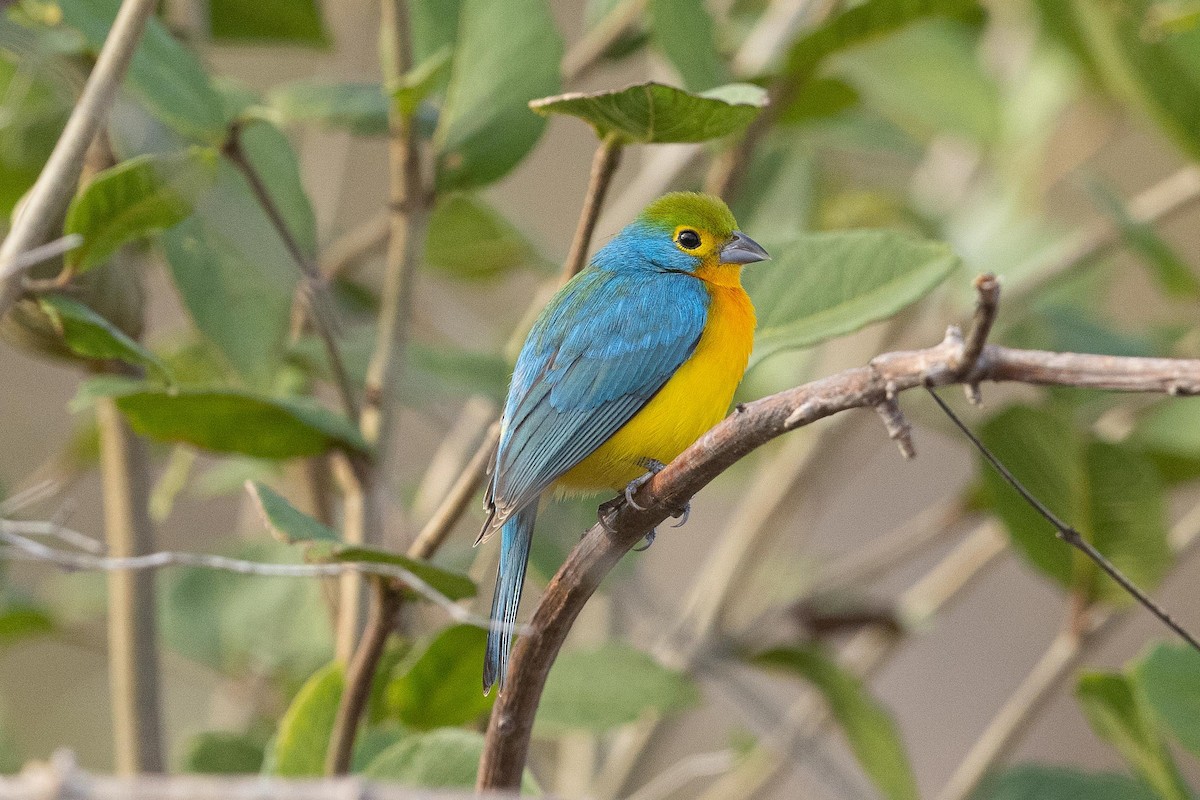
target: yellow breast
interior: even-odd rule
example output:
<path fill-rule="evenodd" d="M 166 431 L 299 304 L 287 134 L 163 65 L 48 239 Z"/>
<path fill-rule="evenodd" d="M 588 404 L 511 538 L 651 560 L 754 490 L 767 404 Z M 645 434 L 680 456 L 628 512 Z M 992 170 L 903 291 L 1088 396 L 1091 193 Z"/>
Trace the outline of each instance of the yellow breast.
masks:
<path fill-rule="evenodd" d="M 699 270 L 696 275 L 704 279 L 711 298 L 705 328 L 693 354 L 643 409 L 591 454 L 560 478 L 555 487 L 567 491 L 619 490 L 646 471 L 642 463 L 646 458 L 668 463 L 725 416 L 746 368 L 753 345 L 755 317 L 752 303 L 740 284 L 740 266 L 720 265 Z"/>

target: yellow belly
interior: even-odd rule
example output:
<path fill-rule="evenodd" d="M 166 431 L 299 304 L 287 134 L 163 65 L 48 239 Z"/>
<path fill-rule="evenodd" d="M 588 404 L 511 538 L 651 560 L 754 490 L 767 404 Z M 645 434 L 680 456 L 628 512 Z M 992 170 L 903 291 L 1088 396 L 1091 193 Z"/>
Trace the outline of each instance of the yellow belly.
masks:
<path fill-rule="evenodd" d="M 755 319 L 753 306 L 734 273 L 728 283 L 708 283 L 711 299 L 706 326 L 693 354 L 643 409 L 591 454 L 559 479 L 555 487 L 568 492 L 620 490 L 630 481 L 646 472 L 643 462 L 647 459 L 668 463 L 725 416 L 745 370 L 753 344 Z"/>

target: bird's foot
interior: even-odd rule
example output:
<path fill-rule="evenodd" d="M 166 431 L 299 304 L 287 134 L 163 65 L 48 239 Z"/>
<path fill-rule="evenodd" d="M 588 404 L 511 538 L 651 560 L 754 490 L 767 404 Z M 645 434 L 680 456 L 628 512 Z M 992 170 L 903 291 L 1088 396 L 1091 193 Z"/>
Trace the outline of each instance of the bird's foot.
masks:
<path fill-rule="evenodd" d="M 633 508 L 639 511 L 646 511 L 645 507 L 640 506 L 633 498 L 634 494 L 643 486 L 650 482 L 657 474 L 665 468 L 665 464 L 655 459 L 646 458 L 639 463 L 647 469 L 646 473 L 630 481 L 625 488 L 624 493 L 625 501 Z"/>
<path fill-rule="evenodd" d="M 633 552 L 643 552 L 649 549 L 654 542 L 656 537 L 656 529 L 651 529 L 645 536 L 641 545 L 632 548 Z"/>
<path fill-rule="evenodd" d="M 679 520 L 670 527 L 677 528 L 683 527 L 687 522 L 690 516 L 691 510 L 691 503 L 689 500 L 682 509 L 672 514 L 671 517 Z"/>
<path fill-rule="evenodd" d="M 618 497 L 600 504 L 597 510 L 597 522 L 604 530 L 610 534 L 615 534 L 616 532 L 613 522 L 621 504 L 622 497 Z"/>

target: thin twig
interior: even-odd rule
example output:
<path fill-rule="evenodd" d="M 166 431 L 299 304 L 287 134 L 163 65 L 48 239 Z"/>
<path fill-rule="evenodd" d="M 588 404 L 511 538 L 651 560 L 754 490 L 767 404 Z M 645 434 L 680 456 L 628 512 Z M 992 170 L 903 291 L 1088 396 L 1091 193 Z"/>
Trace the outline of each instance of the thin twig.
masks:
<path fill-rule="evenodd" d="M 327 284 L 315 262 L 303 250 L 258 171 L 247 155 L 242 142 L 240 125 L 235 124 L 231 129 L 223 150 L 224 154 L 243 176 L 303 277 L 305 297 L 314 326 L 323 343 L 333 379 L 345 413 L 351 419 L 356 419 L 359 413 L 352 383 L 347 372 L 337 341 L 337 322 Z"/>
<path fill-rule="evenodd" d="M 647 4 L 647 0 L 621 0 L 610 12 L 587 32 L 564 56 L 561 67 L 564 83 L 571 84 L 585 77 L 592 69 L 598 65 L 610 48 L 636 24 Z"/>
<path fill-rule="evenodd" d="M 389 211 L 382 210 L 343 234 L 332 242 L 324 249 L 320 261 L 320 270 L 325 281 L 329 281 L 340 276 L 365 256 L 378 249 L 382 249 L 387 242 L 389 227 Z"/>
<path fill-rule="evenodd" d="M 1060 686 L 1064 677 L 1087 653 L 1095 650 L 1115 629 L 1115 623 L 1129 615 L 1127 611 L 1107 608 L 1093 610 L 1093 616 L 1082 631 L 1074 632 L 1068 627 L 1056 637 L 1032 671 L 1026 677 L 993 718 L 960 763 L 938 796 L 939 800 L 965 800 L 970 797 L 988 772 L 1011 752 L 1038 712 L 1044 709 L 1055 687 Z M 1168 538 L 1177 559 L 1186 558 L 1200 543 L 1200 503 L 1173 524 Z"/>
<path fill-rule="evenodd" d="M 595 153 L 590 174 L 589 183 L 575 234 L 560 277 L 560 285 L 565 284 L 586 266 L 589 246 L 612 178 L 620 162 L 623 145 L 616 135 L 609 135 L 602 140 Z"/>
<path fill-rule="evenodd" d="M 369 615 L 362 638 L 346 670 L 345 689 L 339 703 L 326 756 L 325 772 L 329 775 L 346 774 L 349 770 L 358 723 L 366 709 L 376 669 L 382 656 L 387 639 L 394 630 L 402 599 L 401 587 L 381 578 L 371 580 L 372 596 L 369 606 Z"/>
<path fill-rule="evenodd" d="M 1062 521 L 1025 487 L 1011 472 L 979 439 L 970 429 L 930 387 L 926 387 L 933 399 L 979 452 L 1018 493 L 1033 508 L 1056 529 L 1059 538 L 1082 552 L 1143 606 L 1200 653 L 1200 641 L 1175 621 L 1166 611 L 1125 575 L 1075 529 Z"/>
<path fill-rule="evenodd" d="M 0 270 L 0 280 L 18 276 L 22 273 L 40 264 L 54 259 L 79 246 L 83 243 L 83 237 L 78 234 L 70 234 L 35 248 L 24 253 L 17 254 L 15 258 Z"/>
<path fill-rule="evenodd" d="M 439 607 L 455 622 L 486 628 L 492 627 L 490 620 L 467 612 L 463 607 L 405 568 L 385 563 L 348 561 L 344 562 L 301 564 L 282 564 L 259 562 L 208 554 L 173 551 L 162 551 L 129 557 L 101 556 L 53 548 L 28 537 L 39 533 L 40 528 L 25 529 L 26 525 L 41 526 L 45 524 L 0 519 L 0 541 L 8 543 L 3 556 L 10 558 L 48 563 L 63 569 L 97 571 L 154 570 L 175 567 L 189 567 L 217 570 L 252 576 L 303 579 L 336 577 L 348 573 L 383 577 L 399 581 L 427 601 Z"/>
<path fill-rule="evenodd" d="M 125 0 L 120 7 L 82 92 L 48 160 L 15 217 L 12 227 L 0 247 L 0 306 L 0 316 L 4 315 L 21 294 L 20 272 L 11 269 L 17 258 L 42 244 L 61 221 L 70 199 L 74 195 L 86 152 L 106 118 L 141 37 L 145 24 L 157 6 L 156 0 Z"/>
<path fill-rule="evenodd" d="M 499 423 L 493 423 L 488 429 L 484 438 L 441 503 L 407 551 L 409 558 L 429 559 L 439 548 L 468 507 L 471 500 L 483 485 L 487 466 L 499 440 Z"/>
<path fill-rule="evenodd" d="M 389 219 L 384 278 L 375 343 L 367 369 L 364 402 L 359 424 L 365 439 L 377 448 L 373 463 L 356 465 L 355 475 L 361 506 L 358 514 L 346 521 L 345 540 L 361 544 L 376 543 L 383 538 L 386 500 L 386 475 L 390 475 L 397 414 L 397 387 L 403 376 L 412 312 L 413 282 L 422 256 L 430 198 L 423 190 L 421 150 L 413 113 L 389 103 L 388 176 Z M 347 772 L 365 700 L 395 614 L 401 598 L 395 589 L 377 581 L 378 590 L 371 599 L 370 626 L 354 650 L 326 761 L 328 774 L 335 775 Z M 409 15 L 406 0 L 385 0 L 381 5 L 381 38 L 382 68 L 387 85 L 393 85 L 412 69 L 413 63 Z M 341 639 L 346 643 L 357 630 L 363 592 L 356 582 L 345 581 L 341 597 Z"/>
<path fill-rule="evenodd" d="M 639 508 L 624 505 L 611 521 L 612 533 L 595 525 L 567 559 L 542 596 L 530 624 L 532 633 L 520 639 L 513 650 L 510 690 L 501 694 L 493 709 L 477 784 L 479 789 L 516 788 L 524 765 L 534 716 L 546 676 L 573 621 L 603 577 L 627 550 L 724 470 L 756 448 L 782 434 L 850 408 L 875 406 L 889 395 L 930 383 L 943 385 L 956 382 L 953 367 L 962 360 L 962 342 L 950 337 L 940 345 L 924 350 L 891 353 L 875 358 L 870 366 L 851 370 L 749 403 L 703 436 L 642 488 L 635 497 Z M 1018 350 L 990 345 L 982 350 L 973 375 L 974 379 L 1178 394 L 1200 394 L 1200 360 L 1150 359 Z"/>

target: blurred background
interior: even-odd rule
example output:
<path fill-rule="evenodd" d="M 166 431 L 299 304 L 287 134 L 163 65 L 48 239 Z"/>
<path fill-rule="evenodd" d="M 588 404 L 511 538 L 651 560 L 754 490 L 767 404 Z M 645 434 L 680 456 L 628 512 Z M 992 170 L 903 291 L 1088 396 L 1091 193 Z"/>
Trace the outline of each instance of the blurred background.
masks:
<path fill-rule="evenodd" d="M 643 702 L 637 724 L 545 725 L 529 764 L 541 787 L 566 797 L 903 797 L 907 766 L 870 764 L 851 725 L 818 725 L 810 681 L 746 663 L 745 653 L 812 643 L 850 673 L 869 665 L 862 701 L 890 716 L 922 797 L 939 797 L 974 744 L 1071 620 L 1118 617 L 1075 651 L 994 765 L 1054 765 L 1088 773 L 1137 773 L 1093 727 L 1075 692 L 1080 672 L 1121 670 L 1170 638 L 1144 611 L 1060 585 L 1037 548 L 1065 548 L 1016 508 L 924 394 L 902 397 L 919 456 L 905 462 L 871 411 L 850 412 L 765 446 L 696 497 L 687 527 L 662 530 L 649 551 L 628 556 L 584 612 L 568 646 L 579 653 L 616 641 L 653 655 L 680 701 Z M 823 52 L 808 84 L 772 114 L 726 195 L 746 232 L 773 249 L 815 232 L 886 228 L 945 243 L 961 261 L 918 294 L 817 343 L 788 340 L 754 366 L 739 395 L 748 400 L 902 349 L 930 346 L 970 315 L 975 275 L 994 271 L 1004 287 L 995 341 L 1015 346 L 1116 354 L 1198 357 L 1200 177 L 1188 164 L 1200 154 L 1200 5 L 1187 1 L 1076 2 L 894 3 L 928 10 Z M 587 123 L 558 114 L 512 170 L 462 196 L 477 206 L 433 215 L 426 258 L 415 276 L 410 353 L 388 476 L 387 547 L 404 548 L 480 440 L 506 386 L 512 339 L 536 298 L 547 296 L 573 236 L 598 138 Z M 379 7 L 359 0 L 255 4 L 167 0 L 160 23 L 195 56 L 223 97 L 286 136 L 311 213 L 318 261 L 338 273 L 338 308 L 353 321 L 372 315 L 382 282 L 388 189 L 386 107 L 322 95 L 323 87 L 379 87 Z M 984 385 L 981 408 L 944 393 L 1068 521 L 1099 526 L 1084 497 L 1097 491 L 1117 506 L 1102 532 L 1181 623 L 1200 630 L 1200 563 L 1193 557 L 1139 566 L 1138 554 L 1195 539 L 1200 455 L 1200 401 Z M 170 770 L 207 770 L 200 746 L 213 731 L 236 739 L 250 769 L 271 751 L 279 720 L 305 681 L 334 656 L 327 585 L 172 568 L 156 573 L 163 723 Z M 792 46 L 864 4 L 831 0 L 565 1 L 547 7 L 565 48 L 563 91 L 606 91 L 651 79 L 697 91 L 737 79 L 779 89 Z M 66 746 L 93 772 L 113 770 L 103 574 L 0 560 L 0 764 L 10 769 Z M 104 521 L 93 411 L 76 397 L 94 366 L 53 357 L 9 318 L 0 358 L 0 497 L 34 499 L 5 506 L 4 517 L 56 522 L 101 539 Z M 305 459 L 268 460 L 156 440 L 150 452 L 155 547 L 295 563 L 296 549 L 273 541 L 241 486 L 260 479 L 319 517 Z M 0 175 L 5 215 L 33 181 L 77 95 L 95 46 L 67 2 L 7 2 L 0 34 Z M 299 358 L 252 380 L 195 320 L 156 237 L 117 254 L 142 283 L 143 341 L 182 374 L 285 393 L 309 391 L 336 408 L 336 394 Z M 661 191 L 705 186 L 738 136 L 710 143 L 627 145 L 593 242 L 593 252 Z M 540 524 L 523 617 L 594 514 L 594 502 L 562 502 Z M 109 131 L 118 162 L 176 139 L 133 87 L 119 98 Z M 486 614 L 495 548 L 470 548 L 483 513 L 474 500 L 435 560 L 480 582 L 471 609 Z M 786 256 L 756 267 L 748 286 L 760 307 L 792 284 L 779 270 L 840 270 L 839 250 L 809 262 Z M 427 0 L 414 4 L 415 36 L 430 19 L 465 37 L 472 13 L 487 21 L 487 2 Z M 389 666 L 398 677 L 449 619 L 437 606 L 405 613 L 412 646 Z M 1164 745 L 1196 786 L 1200 768 L 1185 741 Z M 250 337 L 260 336 L 253 279 L 239 289 Z M 435 124 L 442 89 L 417 111 L 418 124 Z M 454 49 L 451 75 L 473 53 Z M 462 666 L 462 681 L 477 692 L 477 674 Z M 1067 456 L 1103 446 L 1110 457 Z M 860 725 L 883 725 L 861 708 Z"/>

